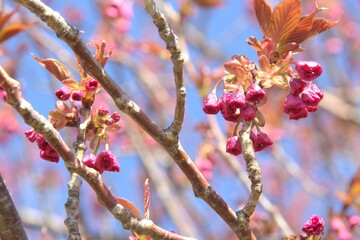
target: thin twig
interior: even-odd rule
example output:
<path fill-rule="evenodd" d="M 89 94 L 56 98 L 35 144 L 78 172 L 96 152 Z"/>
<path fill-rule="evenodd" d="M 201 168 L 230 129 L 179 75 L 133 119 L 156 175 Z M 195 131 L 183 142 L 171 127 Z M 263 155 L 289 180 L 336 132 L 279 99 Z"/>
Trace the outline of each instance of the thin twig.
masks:
<path fill-rule="evenodd" d="M 184 83 L 183 68 L 184 58 L 181 52 L 177 36 L 174 33 L 167 22 L 167 21 L 163 14 L 159 10 L 155 4 L 153 0 L 145 0 L 145 8 L 148 13 L 152 18 L 154 23 L 158 29 L 160 37 L 163 39 L 171 55 L 171 59 L 173 63 L 173 70 L 176 89 L 176 103 L 175 110 L 174 119 L 168 130 L 173 134 L 177 136 L 181 130 L 184 118 L 185 107 L 186 89 Z"/>

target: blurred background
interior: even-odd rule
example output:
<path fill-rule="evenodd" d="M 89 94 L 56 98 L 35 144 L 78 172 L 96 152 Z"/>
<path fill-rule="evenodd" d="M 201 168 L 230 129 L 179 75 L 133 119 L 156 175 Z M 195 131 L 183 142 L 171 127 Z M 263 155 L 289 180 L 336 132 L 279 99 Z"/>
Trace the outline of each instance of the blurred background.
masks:
<path fill-rule="evenodd" d="M 338 25 L 302 45 L 305 51 L 296 55 L 295 60 L 317 60 L 323 67 L 323 74 L 315 81 L 325 94 L 317 112 L 297 121 L 289 120 L 282 108 L 287 91 L 272 88 L 267 91 L 268 103 L 261 108 L 266 120 L 265 131 L 275 144 L 256 155 L 262 169 L 263 191 L 258 207 L 250 223 L 257 239 L 280 239 L 291 234 L 299 235 L 304 222 L 315 213 L 325 219 L 325 239 L 359 239 L 360 210 L 360 127 L 360 74 L 360 2 L 349 0 L 318 0 L 316 4 L 329 9 L 320 13 L 320 17 L 335 20 L 342 19 Z M 185 120 L 180 139 L 184 148 L 218 193 L 236 210 L 249 198 L 249 183 L 242 156 L 234 157 L 225 153 L 225 140 L 234 127 L 219 116 L 206 116 L 202 110 L 203 99 L 223 75 L 223 64 L 235 54 L 243 54 L 257 64 L 257 53 L 244 41 L 253 35 L 261 40 L 262 34 L 254 15 L 251 0 L 179 0 L 173 1 L 157 0 L 157 4 L 164 13 L 177 36 L 186 57 L 185 72 L 187 95 Z M 123 0 L 64 1 L 48 0 L 44 2 L 57 11 L 82 32 L 82 37 L 92 51 L 104 40 L 113 53 L 105 68 L 113 78 L 157 124 L 164 128 L 171 123 L 175 102 L 175 88 L 169 55 L 141 1 Z M 104 181 L 115 195 L 132 201 L 139 209 L 143 209 L 143 188 L 145 179 L 150 178 L 151 199 L 150 218 L 162 228 L 200 239 L 236 239 L 232 232 L 203 201 L 195 197 L 186 178 L 165 152 L 125 114 L 121 114 L 121 131 L 111 136 L 111 150 L 118 158 L 121 169 L 119 173 L 104 172 Z M 8 186 L 30 239 L 67 239 L 67 232 L 63 222 L 66 217 L 64 205 L 67 198 L 67 186 L 70 176 L 62 161 L 57 164 L 40 160 L 38 149 L 25 138 L 24 131 L 30 129 L 5 102 L 0 101 L 0 172 Z M 0 44 L 0 63 L 10 75 L 21 82 L 23 95 L 45 118 L 55 107 L 55 91 L 62 85 L 32 58 L 32 54 L 40 58 L 54 58 L 65 64 L 80 81 L 74 54 L 44 24 L 21 6 L 8 24 L 29 24 L 25 30 Z M 87 183 L 83 181 L 80 199 L 83 239 L 126 239 L 132 233 L 122 229 L 121 224 L 96 201 L 95 195 Z M 112 113 L 116 109 L 110 97 L 102 90 L 94 105 L 110 107 Z M 74 129 L 66 129 L 60 132 L 70 147 L 75 140 Z M 316 2 L 303 0 L 303 15 L 312 12 Z M 3 11 L 10 11 L 16 7 L 11 0 L 3 3 Z M 268 1 L 273 8 L 279 1 Z"/>

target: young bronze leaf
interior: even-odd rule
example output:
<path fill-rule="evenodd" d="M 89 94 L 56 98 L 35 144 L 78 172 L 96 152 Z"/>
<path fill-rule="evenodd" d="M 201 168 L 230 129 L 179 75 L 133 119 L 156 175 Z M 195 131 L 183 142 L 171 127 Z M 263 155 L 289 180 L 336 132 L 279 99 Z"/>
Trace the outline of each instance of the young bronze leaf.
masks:
<path fill-rule="evenodd" d="M 274 42 L 278 43 L 282 45 L 286 39 L 292 32 L 298 24 L 301 16 L 301 0 L 284 0 L 278 4 L 275 8 L 272 14 L 270 30 L 270 36 Z"/>
<path fill-rule="evenodd" d="M 59 80 L 62 82 L 64 80 L 68 79 L 73 78 L 70 72 L 63 64 L 58 61 L 54 59 L 49 58 L 45 59 L 41 59 L 36 57 L 37 56 L 32 55 L 35 60 L 43 67 L 46 69 L 52 74 Z"/>
<path fill-rule="evenodd" d="M 310 31 L 307 37 L 307 40 L 315 36 L 320 33 L 329 29 L 336 25 L 340 20 L 336 21 L 330 21 L 323 18 L 314 18 L 313 21 L 312 29 Z"/>
<path fill-rule="evenodd" d="M 20 32 L 24 30 L 28 27 L 28 25 L 20 24 L 15 24 L 8 26 L 4 28 L 0 31 L 0 43 L 1 43 L 15 35 Z"/>
<path fill-rule="evenodd" d="M 271 9 L 269 5 L 266 0 L 254 0 L 254 7 L 256 16 L 263 33 L 265 37 L 269 37 L 269 28 L 271 21 L 271 13 L 272 15 Z"/>
<path fill-rule="evenodd" d="M 128 200 L 123 198 L 116 198 L 117 202 L 123 206 L 125 208 L 131 211 L 133 214 L 141 219 L 142 217 L 139 210 L 138 209 L 135 205 L 135 204 Z"/>
<path fill-rule="evenodd" d="M 313 20 L 315 16 L 319 11 L 324 10 L 321 8 L 317 8 L 314 12 L 308 15 L 301 17 L 298 25 L 288 37 L 286 40 L 286 43 L 294 42 L 298 44 L 299 44 L 305 41 L 307 38 L 313 26 Z"/>
<path fill-rule="evenodd" d="M 1 11 L 0 14 L 0 30 L 5 24 L 5 22 L 6 24 L 9 20 L 18 9 L 19 8 L 18 6 L 10 12 L 6 13 L 5 13 Z"/>

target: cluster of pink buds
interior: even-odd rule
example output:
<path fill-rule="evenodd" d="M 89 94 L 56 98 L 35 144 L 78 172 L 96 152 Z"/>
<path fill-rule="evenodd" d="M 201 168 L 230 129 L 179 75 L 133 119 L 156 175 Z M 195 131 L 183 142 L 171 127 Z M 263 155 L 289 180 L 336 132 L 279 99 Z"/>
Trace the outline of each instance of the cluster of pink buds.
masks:
<path fill-rule="evenodd" d="M 81 80 L 80 84 L 76 81 L 72 79 L 68 79 L 61 81 L 63 82 L 65 86 L 58 89 L 55 93 L 56 96 L 59 100 L 64 101 L 71 100 L 69 101 L 79 102 L 81 101 L 84 106 L 91 106 L 94 100 L 94 96 L 97 90 L 98 92 L 99 88 L 99 84 L 98 81 L 90 77 Z"/>
<path fill-rule="evenodd" d="M 88 155 L 84 157 L 83 162 L 87 166 L 96 170 L 101 174 L 105 171 L 119 172 L 120 171 L 120 167 L 116 158 L 109 150 L 105 150 L 101 152 L 96 156 L 93 154 Z"/>
<path fill-rule="evenodd" d="M 45 139 L 41 134 L 37 133 L 36 133 L 34 129 L 31 129 L 25 132 L 25 134 L 26 138 L 32 143 L 36 141 L 37 145 L 40 150 L 40 157 L 43 159 L 48 161 L 57 163 L 58 162 L 60 157 L 58 153 L 55 150 Z"/>
<path fill-rule="evenodd" d="M 320 235 L 323 234 L 324 230 L 324 220 L 319 216 L 315 214 L 316 215 L 311 216 L 309 220 L 305 223 L 302 229 L 302 231 L 305 233 L 300 235 L 301 240 L 310 239 L 314 239 L 315 237 Z"/>
<path fill-rule="evenodd" d="M 298 74 L 299 78 L 292 78 L 289 83 L 290 87 L 290 93 L 287 97 L 284 104 L 283 109 L 286 114 L 288 114 L 290 119 L 297 120 L 301 118 L 305 118 L 308 116 L 308 112 L 316 112 L 318 109 L 318 105 L 323 97 L 322 91 L 312 81 L 321 75 L 322 71 L 322 66 L 315 62 L 300 61 L 296 63 L 295 68 Z"/>
<path fill-rule="evenodd" d="M 7 96 L 6 92 L 3 88 L 1 84 L 0 86 L 0 99 L 4 99 L 2 100 L 6 101 L 6 96 Z"/>

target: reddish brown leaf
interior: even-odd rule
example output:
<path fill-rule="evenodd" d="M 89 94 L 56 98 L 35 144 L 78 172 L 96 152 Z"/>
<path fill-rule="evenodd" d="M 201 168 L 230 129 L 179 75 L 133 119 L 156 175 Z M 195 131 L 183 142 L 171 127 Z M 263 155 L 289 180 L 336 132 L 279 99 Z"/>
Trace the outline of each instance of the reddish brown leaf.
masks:
<path fill-rule="evenodd" d="M 336 25 L 340 20 L 336 21 L 330 21 L 326 19 L 322 18 L 314 18 L 312 28 L 308 34 L 307 39 L 309 39 L 315 36 L 320 33 L 329 29 Z"/>
<path fill-rule="evenodd" d="M 46 69 L 51 73 L 59 80 L 62 82 L 67 79 L 69 79 L 73 78 L 70 72 L 63 64 L 58 61 L 54 59 L 49 58 L 45 59 L 40 59 L 33 55 L 33 57 L 40 65 Z"/>
<path fill-rule="evenodd" d="M 266 0 L 254 0 L 254 7 L 256 16 L 260 26 L 264 35 L 264 36 L 269 37 L 269 29 L 271 22 L 271 16 L 272 14 L 271 9 L 269 5 Z"/>
<path fill-rule="evenodd" d="M 269 34 L 273 41 L 282 45 L 286 39 L 292 32 L 298 24 L 301 16 L 301 0 L 284 0 L 278 4 L 275 8 L 272 14 L 270 30 Z"/>
<path fill-rule="evenodd" d="M 15 35 L 20 32 L 24 30 L 28 27 L 28 25 L 20 24 L 15 24 L 8 26 L 4 28 L 0 31 L 0 43 L 1 43 Z"/>
<path fill-rule="evenodd" d="M 286 43 L 294 42 L 298 44 L 299 44 L 306 40 L 313 26 L 313 20 L 316 14 L 323 9 L 319 8 L 312 13 L 308 15 L 301 17 L 298 25 L 288 37 L 286 40 Z"/>
<path fill-rule="evenodd" d="M 129 210 L 135 215 L 140 218 L 142 218 L 142 217 L 139 210 L 138 209 L 135 205 L 135 204 L 128 200 L 123 198 L 116 198 L 117 202 L 123 206 L 125 208 Z"/>

